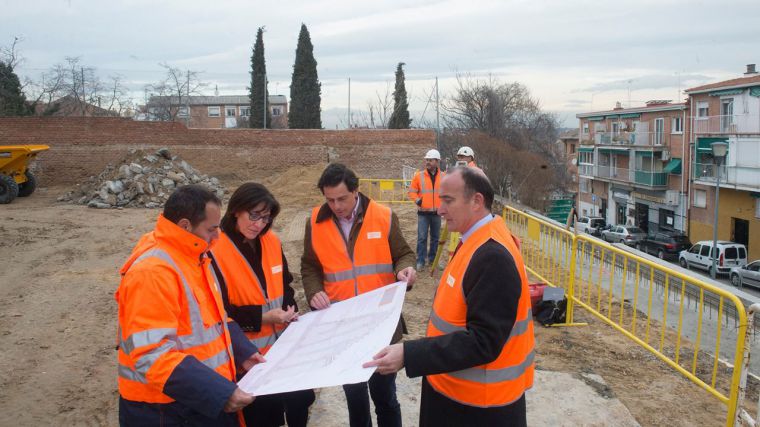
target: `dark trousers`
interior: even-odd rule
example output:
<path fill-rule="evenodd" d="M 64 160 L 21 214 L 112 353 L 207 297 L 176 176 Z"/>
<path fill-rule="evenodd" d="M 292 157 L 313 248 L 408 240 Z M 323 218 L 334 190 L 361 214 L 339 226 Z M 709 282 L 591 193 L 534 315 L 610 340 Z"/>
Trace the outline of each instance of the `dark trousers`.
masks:
<path fill-rule="evenodd" d="M 343 385 L 349 412 L 349 422 L 351 427 L 372 427 L 368 390 L 374 404 L 379 427 L 398 427 L 402 426 L 401 417 L 401 409 L 396 397 L 396 387 L 395 382 L 396 374 L 382 375 L 374 373 L 367 382 Z"/>
<path fill-rule="evenodd" d="M 422 381 L 422 389 L 421 393 L 419 427 L 436 427 L 440 426 L 455 427 L 485 426 L 502 427 L 527 427 L 526 402 L 524 393 L 518 400 L 508 405 L 496 407 L 483 408 L 466 405 L 450 399 L 436 391 L 424 377 Z"/>
<path fill-rule="evenodd" d="M 417 245 L 416 244 L 417 256 L 417 264 L 431 264 L 434 260 L 438 246 L 441 223 L 441 217 L 437 215 L 427 215 L 418 214 Z M 429 251 L 428 248 L 428 235 L 429 237 Z"/>
<path fill-rule="evenodd" d="M 257 396 L 253 403 L 243 409 L 243 415 L 247 426 L 252 427 L 278 427 L 284 425 L 287 420 L 288 427 L 306 427 L 309 413 L 309 408 L 315 399 L 315 393 L 310 389 L 271 395 Z"/>
<path fill-rule="evenodd" d="M 230 427 L 235 427 L 239 426 L 236 413 L 220 413 L 217 418 L 208 418 L 188 407 L 177 402 L 162 404 L 126 400 L 126 399 L 119 397 L 119 426 L 125 427 L 164 426 L 170 427 L 174 426 L 178 427 L 182 426 L 197 427 L 211 426 Z"/>

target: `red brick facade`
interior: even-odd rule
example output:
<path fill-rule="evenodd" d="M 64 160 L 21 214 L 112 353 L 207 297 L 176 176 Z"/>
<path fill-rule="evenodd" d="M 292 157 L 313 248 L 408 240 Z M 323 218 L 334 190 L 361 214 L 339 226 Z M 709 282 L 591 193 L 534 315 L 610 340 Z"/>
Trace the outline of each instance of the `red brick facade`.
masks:
<path fill-rule="evenodd" d="M 270 130 L 248 129 L 187 129 L 183 124 L 174 122 L 141 122 L 118 118 L 63 117 L 59 118 L 32 117 L 28 118 L 0 118 L 0 145 L 19 144 L 47 144 L 52 149 L 38 156 L 37 165 L 42 185 L 78 183 L 90 176 L 98 174 L 109 163 L 118 162 L 130 149 L 137 148 L 151 150 L 166 146 L 205 173 L 224 179 L 239 180 L 259 178 L 295 165 L 325 164 L 329 161 L 339 161 L 355 169 L 359 175 L 376 178 L 400 178 L 403 165 L 420 167 L 425 151 L 435 147 L 435 133 L 431 130 Z"/>

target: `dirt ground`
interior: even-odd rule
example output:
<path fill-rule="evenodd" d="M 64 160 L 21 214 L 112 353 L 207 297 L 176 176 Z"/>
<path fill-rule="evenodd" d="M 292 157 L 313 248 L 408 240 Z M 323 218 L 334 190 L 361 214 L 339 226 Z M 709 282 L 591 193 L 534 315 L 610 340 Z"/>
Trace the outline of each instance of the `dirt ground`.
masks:
<path fill-rule="evenodd" d="M 116 353 L 114 349 L 116 329 L 116 305 L 112 296 L 118 284 L 118 269 L 141 234 L 151 229 L 159 211 L 144 209 L 100 210 L 55 202 L 69 188 L 47 186 L 28 198 L 20 198 L 9 205 L 0 205 L 0 425 L 117 425 Z M 589 321 L 589 327 L 553 328 L 536 327 L 538 369 L 574 373 L 592 373 L 604 378 L 609 387 L 599 393 L 617 396 L 641 425 L 719 425 L 725 422 L 725 407 L 710 395 L 677 374 L 663 363 L 613 330 L 578 309 L 576 321 Z M 310 208 L 321 200 L 315 185 L 321 169 L 297 167 L 273 176 L 259 177 L 277 196 L 284 207 L 274 226 L 282 239 L 301 299 L 299 270 L 304 224 Z M 435 285 L 434 280 L 424 274 L 405 302 L 404 311 L 412 338 L 423 336 Z M 407 424 L 413 425 L 416 419 L 418 382 L 408 382 L 399 393 Z M 416 216 L 410 205 L 396 206 L 407 241 L 413 242 L 416 231 Z M 316 425 L 339 425 L 346 420 L 320 419 L 321 408 L 314 408 L 313 417 Z M 224 182 L 233 190 L 239 182 Z M 556 390 L 556 399 L 562 399 L 563 390 Z M 589 425 L 601 425 L 598 420 L 589 420 Z"/>

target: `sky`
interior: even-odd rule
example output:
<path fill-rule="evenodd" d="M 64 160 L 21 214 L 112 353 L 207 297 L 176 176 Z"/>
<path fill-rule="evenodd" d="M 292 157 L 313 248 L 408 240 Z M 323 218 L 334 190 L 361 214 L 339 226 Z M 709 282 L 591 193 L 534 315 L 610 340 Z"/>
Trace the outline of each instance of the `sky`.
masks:
<path fill-rule="evenodd" d="M 205 94 L 246 94 L 250 78 L 250 58 L 257 27 L 265 27 L 264 42 L 270 94 L 288 94 L 300 24 L 308 25 L 322 87 L 323 127 L 344 128 L 347 124 L 350 79 L 350 108 L 355 114 L 368 110 L 368 105 L 392 89 L 396 64 L 403 61 L 413 123 L 435 122 L 435 80 L 437 76 L 441 103 L 454 93 L 457 74 L 485 80 L 490 76 L 501 82 L 519 82 L 527 86 L 545 110 L 555 113 L 564 127 L 577 127 L 576 113 L 612 109 L 618 100 L 625 106 L 639 106 L 649 99 L 683 100 L 682 89 L 741 76 L 749 63 L 760 63 L 760 1 L 598 0 L 485 0 L 293 1 L 97 0 L 0 0 L 0 46 L 9 46 L 17 35 L 22 40 L 18 47 L 23 60 L 16 70 L 20 77 L 36 79 L 44 71 L 68 57 L 77 57 L 104 79 L 119 74 L 139 104 L 143 102 L 144 86 L 161 80 L 166 72 L 158 63 L 200 72 Z"/>

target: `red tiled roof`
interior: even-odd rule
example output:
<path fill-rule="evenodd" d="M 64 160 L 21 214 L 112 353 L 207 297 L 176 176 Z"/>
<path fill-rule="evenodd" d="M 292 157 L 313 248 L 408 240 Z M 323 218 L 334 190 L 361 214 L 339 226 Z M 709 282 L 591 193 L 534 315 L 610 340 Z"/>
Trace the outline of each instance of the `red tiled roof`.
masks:
<path fill-rule="evenodd" d="M 688 92 L 701 91 L 711 89 L 744 85 L 749 84 L 756 83 L 760 84 L 760 74 L 756 75 L 739 78 L 724 81 L 716 83 L 709 84 L 688 89 L 684 92 Z"/>

